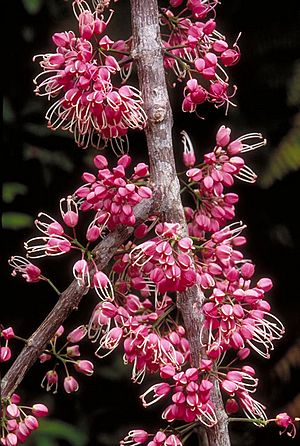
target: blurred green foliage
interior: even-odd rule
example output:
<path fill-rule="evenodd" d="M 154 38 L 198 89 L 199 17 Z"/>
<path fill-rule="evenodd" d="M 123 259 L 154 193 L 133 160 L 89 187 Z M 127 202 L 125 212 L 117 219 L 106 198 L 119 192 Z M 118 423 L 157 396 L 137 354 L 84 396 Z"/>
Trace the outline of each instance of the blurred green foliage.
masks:
<path fill-rule="evenodd" d="M 290 129 L 286 135 L 281 141 L 271 157 L 259 181 L 262 187 L 269 187 L 277 180 L 281 179 L 290 172 L 300 169 L 300 113 L 297 113 L 294 118 Z M 288 84 L 287 95 L 287 105 L 294 106 L 299 108 L 300 104 L 300 62 L 298 61 L 295 65 L 294 73 Z"/>
<path fill-rule="evenodd" d="M 26 442 L 26 446 L 59 446 L 61 440 L 66 441 L 66 444 L 73 446 L 86 446 L 88 439 L 87 434 L 77 427 L 75 427 L 72 425 L 61 421 L 52 419 L 53 420 L 41 420 L 39 423 L 39 428 L 30 436 Z"/>
<path fill-rule="evenodd" d="M 3 229 L 20 230 L 20 229 L 29 228 L 33 225 L 33 218 L 29 215 L 24 213 L 18 212 L 4 212 L 2 215 L 2 225 Z"/>
<path fill-rule="evenodd" d="M 42 7 L 43 5 L 43 0 L 22 0 L 24 7 L 28 13 L 33 15 L 38 13 Z"/>
<path fill-rule="evenodd" d="M 28 189 L 26 185 L 16 182 L 8 182 L 3 184 L 3 188 L 2 192 L 3 194 L 2 198 L 5 203 L 12 203 L 18 194 L 19 195 L 24 195 L 27 193 Z"/>

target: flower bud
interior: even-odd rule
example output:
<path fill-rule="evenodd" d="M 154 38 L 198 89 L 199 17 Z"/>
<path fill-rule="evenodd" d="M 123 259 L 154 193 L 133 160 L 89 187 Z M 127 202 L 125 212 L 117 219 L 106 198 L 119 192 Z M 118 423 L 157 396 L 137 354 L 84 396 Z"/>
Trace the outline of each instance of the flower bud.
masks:
<path fill-rule="evenodd" d="M 15 335 L 13 330 L 12 327 L 9 327 L 7 328 L 3 330 L 2 329 L 2 334 L 4 338 L 4 339 L 8 340 L 14 338 Z"/>
<path fill-rule="evenodd" d="M 5 445 L 8 446 L 16 446 L 18 442 L 18 438 L 17 438 L 16 434 L 12 433 L 10 433 L 6 436 L 6 440 Z"/>
<path fill-rule="evenodd" d="M 69 333 L 67 337 L 67 340 L 72 343 L 76 343 L 82 340 L 85 336 L 87 332 L 86 326 L 82 325 L 80 326 L 79 326 Z"/>
<path fill-rule="evenodd" d="M 24 422 L 28 429 L 33 430 L 37 429 L 39 425 L 38 421 L 34 416 L 30 415 L 26 417 L 25 416 Z"/>
<path fill-rule="evenodd" d="M 11 351 L 9 347 L 0 347 L 0 363 L 8 361 L 11 357 Z"/>
<path fill-rule="evenodd" d="M 19 417 L 20 413 L 18 406 L 16 404 L 12 403 L 7 406 L 6 411 L 8 416 L 13 419 Z"/>
<path fill-rule="evenodd" d="M 230 140 L 231 129 L 227 128 L 223 125 L 219 128 L 219 129 L 216 135 L 216 142 L 218 146 L 223 147 L 227 146 L 229 144 Z"/>
<path fill-rule="evenodd" d="M 237 412 L 239 409 L 239 408 L 238 404 L 236 400 L 232 398 L 231 398 L 226 401 L 225 409 L 228 414 L 232 414 Z"/>
<path fill-rule="evenodd" d="M 64 388 L 67 393 L 72 393 L 78 391 L 79 387 L 79 385 L 77 381 L 74 377 L 70 376 L 66 376 L 64 380 Z"/>
<path fill-rule="evenodd" d="M 67 356 L 73 358 L 71 357 L 76 357 L 80 356 L 79 346 L 77 345 L 73 345 L 68 347 L 67 348 Z"/>
<path fill-rule="evenodd" d="M 88 376 L 91 376 L 94 372 L 94 366 L 92 362 L 87 360 L 78 360 L 74 365 L 74 367 L 77 372 L 82 373 Z"/>
<path fill-rule="evenodd" d="M 38 417 L 43 417 L 47 415 L 48 413 L 48 408 L 43 404 L 34 404 L 32 407 L 32 414 Z"/>

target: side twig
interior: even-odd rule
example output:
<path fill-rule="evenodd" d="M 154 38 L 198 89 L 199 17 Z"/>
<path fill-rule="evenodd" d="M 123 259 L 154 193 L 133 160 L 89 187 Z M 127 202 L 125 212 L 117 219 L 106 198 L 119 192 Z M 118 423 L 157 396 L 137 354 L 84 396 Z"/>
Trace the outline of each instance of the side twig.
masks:
<path fill-rule="evenodd" d="M 15 390 L 21 382 L 29 370 L 44 350 L 48 342 L 52 338 L 59 327 L 73 310 L 77 309 L 80 302 L 83 297 L 88 291 L 88 287 L 83 287 L 78 285 L 76 280 L 73 281 L 60 296 L 56 304 L 41 324 L 30 337 L 27 343 L 18 356 L 2 380 L 1 387 L 1 396 L 5 398 L 9 397 Z M 135 228 L 126 226 L 118 229 L 111 233 L 97 245 L 93 251 L 93 257 L 98 269 L 102 269 L 106 266 L 121 244 L 129 238 Z M 135 213 L 137 224 L 139 224 L 147 218 L 152 211 L 152 199 L 142 201 L 135 209 Z"/>

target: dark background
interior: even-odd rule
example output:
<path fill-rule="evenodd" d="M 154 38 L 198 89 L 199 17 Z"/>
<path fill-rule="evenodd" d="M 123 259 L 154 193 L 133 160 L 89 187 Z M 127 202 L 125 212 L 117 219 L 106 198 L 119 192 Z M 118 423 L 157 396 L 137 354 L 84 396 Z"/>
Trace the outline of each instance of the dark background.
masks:
<path fill-rule="evenodd" d="M 293 416 L 300 416 L 300 397 L 299 374 L 300 359 L 299 226 L 299 170 L 299 125 L 297 119 L 299 100 L 300 10 L 298 1 L 276 4 L 272 1 L 225 1 L 217 9 L 218 30 L 225 34 L 229 42 L 233 43 L 238 33 L 243 32 L 239 42 L 242 54 L 240 63 L 230 70 L 232 82 L 239 87 L 234 101 L 238 106 L 229 110 L 228 116 L 224 116 L 224 109 L 217 110 L 205 105 L 200 111 L 205 120 L 181 112 L 181 96 L 171 90 L 171 96 L 174 112 L 174 138 L 176 149 L 180 153 L 180 131 L 185 128 L 196 145 L 199 161 L 203 153 L 213 148 L 215 131 L 222 124 L 230 126 L 235 137 L 250 131 L 261 131 L 268 140 L 267 147 L 247 155 L 247 163 L 260 175 L 261 181 L 254 186 L 238 183 L 235 188 L 241 196 L 236 217 L 247 224 L 247 254 L 257 266 L 256 270 L 261 277 L 271 277 L 274 283 L 270 298 L 273 313 L 280 317 L 286 328 L 285 338 L 277 343 L 271 358 L 268 362 L 253 354 L 253 360 L 261 380 L 257 398 L 268 406 L 270 416 L 288 409 Z M 3 217 L 1 269 L 3 273 L 0 319 L 4 326 L 13 325 L 16 333 L 24 337 L 29 336 L 52 307 L 55 297 L 45 284 L 25 284 L 21 279 L 12 279 L 6 263 L 9 256 L 15 254 L 24 255 L 22 243 L 36 233 L 31 225 L 31 219 L 42 210 L 55 217 L 59 199 L 76 189 L 80 182 L 80 174 L 90 166 L 93 152 L 78 149 L 69 135 L 48 130 L 43 117 L 48 104 L 46 99 L 33 96 L 32 78 L 39 73 L 38 64 L 32 62 L 33 55 L 54 51 L 50 36 L 55 32 L 76 28 L 76 22 L 71 13 L 71 4 L 60 0 L 16 0 L 5 3 L 4 28 L 2 44 L 2 60 L 4 110 L 3 116 L 2 173 L 4 197 L 2 205 Z M 159 412 L 154 409 L 143 410 L 137 397 L 148 384 L 142 384 L 141 389 L 129 382 L 130 369 L 122 366 L 121 354 L 114 354 L 108 359 L 96 362 L 96 371 L 93 377 L 80 379 L 80 391 L 74 395 L 65 395 L 60 382 L 60 391 L 54 398 L 40 389 L 40 382 L 48 369 L 47 365 L 35 366 L 23 382 L 19 390 L 25 402 L 43 401 L 50 406 L 52 422 L 46 422 L 30 443 L 39 446 L 69 445 L 110 446 L 118 443 L 128 430 L 139 427 L 153 431 L 160 426 Z M 246 425 L 235 425 L 231 428 L 233 445 L 293 444 L 289 438 L 278 436 L 278 429 L 260 429 Z M 123 0 L 115 7 L 117 11 L 107 31 L 114 38 L 128 35 L 129 21 L 127 12 L 128 2 Z M 71 279 L 71 266 L 68 262 L 62 267 L 58 261 L 41 261 L 57 285 L 63 289 Z M 87 319 L 95 300 L 92 296 L 87 298 L 66 325 L 70 328 Z M 132 154 L 139 161 L 145 156 L 144 136 L 137 134 L 132 136 Z M 87 345 L 81 349 L 88 356 L 94 349 Z M 15 356 L 20 346 L 14 341 Z M 62 420 L 65 424 L 54 421 Z"/>

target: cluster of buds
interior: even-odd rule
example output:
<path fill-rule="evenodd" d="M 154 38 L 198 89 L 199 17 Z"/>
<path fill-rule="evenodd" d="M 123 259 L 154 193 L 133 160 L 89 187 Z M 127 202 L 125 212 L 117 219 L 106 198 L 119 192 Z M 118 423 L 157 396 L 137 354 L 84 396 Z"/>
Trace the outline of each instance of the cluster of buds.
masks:
<path fill-rule="evenodd" d="M 238 201 L 238 195 L 234 193 L 225 191 L 225 188 L 233 187 L 235 177 L 245 182 L 254 183 L 256 180 L 256 174 L 246 165 L 244 160 L 240 155 L 246 152 L 254 150 L 266 144 L 266 141 L 260 133 L 249 133 L 231 141 L 231 129 L 222 125 L 218 130 L 216 136 L 216 145 L 212 152 L 206 153 L 202 164 L 195 165 L 196 159 L 192 143 L 186 132 L 182 132 L 184 149 L 183 160 L 188 169 L 186 173 L 189 180 L 189 186 L 188 190 L 193 196 L 197 203 L 197 208 L 195 211 L 191 208 L 186 208 L 186 216 L 189 223 L 189 229 L 190 235 L 205 240 L 207 232 L 214 233 L 224 226 L 229 221 L 233 219 L 235 215 L 235 205 Z"/>
<path fill-rule="evenodd" d="M 77 145 L 84 148 L 92 145 L 99 148 L 109 141 L 114 149 L 123 151 L 124 139 L 126 144 L 126 136 L 129 129 L 142 129 L 146 122 L 146 115 L 142 107 L 142 100 L 139 92 L 135 87 L 127 85 L 115 88 L 112 78 L 121 69 L 119 63 L 112 54 L 119 54 L 118 45 L 107 35 L 103 35 L 112 16 L 112 12 L 106 21 L 97 7 L 94 13 L 85 0 L 75 0 L 72 5 L 79 25 L 79 36 L 75 35 L 73 31 L 68 31 L 54 34 L 52 38 L 53 42 L 56 46 L 56 52 L 37 56 L 40 60 L 40 65 L 43 70 L 34 80 L 36 87 L 35 91 L 37 95 L 46 96 L 50 99 L 59 97 L 50 107 L 46 114 L 48 125 L 53 131 L 59 128 L 73 132 Z"/>
<path fill-rule="evenodd" d="M 76 392 L 80 386 L 73 372 L 90 376 L 95 372 L 93 362 L 81 358 L 79 343 L 87 334 L 91 341 L 97 343 L 96 357 L 103 358 L 119 347 L 123 347 L 123 363 L 132 365 L 132 380 L 140 384 L 147 373 L 159 375 L 162 381 L 151 386 L 140 398 L 145 408 L 164 398 L 167 402 L 161 417 L 168 422 L 168 427 L 153 434 L 140 430 L 133 430 L 120 442 L 121 446 L 180 446 L 195 427 L 212 427 L 217 424 L 217 415 L 211 392 L 216 380 L 226 399 L 225 409 L 230 416 L 242 410 L 256 425 L 265 425 L 273 421 L 291 436 L 295 436 L 295 421 L 284 412 L 270 420 L 266 417 L 264 405 L 252 397 L 258 383 L 254 368 L 243 362 L 249 355 L 251 348 L 268 359 L 274 341 L 282 336 L 285 328 L 272 313 L 264 295 L 272 288 L 271 279 L 263 278 L 252 283 L 254 267 L 238 248 L 247 242 L 241 233 L 245 226 L 240 223 L 227 224 L 234 218 L 238 195 L 225 190 L 234 184 L 235 178 L 254 184 L 256 176 L 240 155 L 264 145 L 265 141 L 260 133 L 250 133 L 232 141 L 230 128 L 221 126 L 217 132 L 215 149 L 205 155 L 203 163 L 196 166 L 196 156 L 189 136 L 183 131 L 184 161 L 188 183 L 184 181 L 184 190 L 191 194 L 197 209 L 187 208 L 188 236 L 177 223 L 159 222 L 155 216 L 149 216 L 150 225 L 143 223 L 134 230 L 134 238 L 121 247 L 112 263 L 109 277 L 98 268 L 89 245 L 119 226 L 136 226 L 134 207 L 144 199 L 151 198 L 148 167 L 145 163 L 136 164 L 130 177 L 126 172 L 133 159 L 123 152 L 129 129 L 144 129 L 146 119 L 140 92 L 133 87 L 125 84 L 131 71 L 132 39 L 115 41 L 104 33 L 113 13 L 105 20 L 103 12 L 111 0 L 93 0 L 93 9 L 86 0 L 73 0 L 73 9 L 79 28 L 79 36 L 72 31 L 53 34 L 56 52 L 38 56 L 42 72 L 35 78 L 36 94 L 56 100 L 47 111 L 46 118 L 51 129 L 61 128 L 74 134 L 76 143 L 83 148 L 92 145 L 99 149 L 109 141 L 113 150 L 123 154 L 112 169 L 104 155 L 97 155 L 93 160 L 98 173 L 85 172 L 82 176 L 84 183 L 71 195 L 60 200 L 61 222 L 44 213 L 39 214 L 34 224 L 43 235 L 24 242 L 28 258 L 58 256 L 71 252 L 81 252 L 73 265 L 73 273 L 79 287 L 93 288 L 100 299 L 94 308 L 88 325 L 81 325 L 69 333 L 60 347 L 58 339 L 65 333 L 61 325 L 40 357 L 40 363 L 55 362 L 42 379 L 42 387 L 57 393 L 61 365 L 63 370 L 63 387 L 66 393 Z M 170 0 L 170 8 L 160 9 L 160 22 L 166 31 L 162 37 L 165 70 L 173 70 L 178 80 L 188 79 L 184 88 L 183 112 L 193 112 L 202 102 L 209 101 L 217 107 L 225 104 L 227 109 L 235 92 L 224 69 L 237 63 L 241 54 L 236 41 L 230 48 L 224 36 L 217 31 L 215 19 L 207 17 L 216 7 L 218 0 Z M 20 399 L 16 394 L 3 401 L 0 442 L 4 446 L 14 446 L 25 441 L 31 432 L 38 427 L 37 417 L 47 415 L 48 409 L 42 404 L 35 404 L 30 408 L 19 405 Z M 197 287 L 202 300 L 201 359 L 199 367 L 192 367 L 190 347 L 184 328 L 172 315 L 176 307 L 173 297 L 176 292 L 184 293 L 191 287 Z M 45 280 L 59 293 L 51 281 L 42 274 L 41 269 L 26 258 L 15 256 L 9 260 L 14 276 L 19 274 L 29 283 Z M 8 361 L 12 355 L 7 341 L 15 336 L 11 327 L 1 328 L 0 362 Z M 81 212 L 92 216 L 84 230 L 85 240 L 83 244 L 77 238 L 77 228 Z M 124 84 L 118 88 L 113 80 L 118 73 Z M 183 427 L 172 428 L 173 423 L 184 422 Z M 226 354 L 230 349 L 231 355 L 228 364 Z M 137 238 L 147 239 L 136 245 Z M 154 236 L 149 235 L 155 225 Z"/>
<path fill-rule="evenodd" d="M 173 367 L 169 365 L 161 368 L 160 373 L 161 378 L 167 378 L 172 379 L 172 384 L 165 382 L 155 384 L 146 391 L 141 397 L 144 407 L 149 406 L 172 392 L 172 403 L 166 407 L 161 417 L 169 422 L 177 420 L 182 420 L 189 423 L 199 420 L 203 424 L 209 427 L 213 426 L 217 421 L 213 403 L 210 399 L 210 392 L 213 384 L 206 376 L 211 364 L 209 361 L 204 361 L 203 368 L 188 368 L 184 371 L 177 373 Z M 150 401 L 147 400 L 150 394 Z"/>
<path fill-rule="evenodd" d="M 57 369 L 60 363 L 63 367 L 65 375 L 63 382 L 63 386 L 66 393 L 71 393 L 76 392 L 79 388 L 78 380 L 70 373 L 70 366 L 76 372 L 90 377 L 94 371 L 94 366 L 92 362 L 84 359 L 80 359 L 81 355 L 78 343 L 83 340 L 87 333 L 87 329 L 83 324 L 74 329 L 66 336 L 66 340 L 60 348 L 57 341 L 64 333 L 64 327 L 60 326 L 53 337 L 50 341 L 49 346 L 40 356 L 40 362 L 44 363 L 49 361 L 55 359 L 55 366 L 46 372 L 41 384 L 48 391 L 57 392 L 59 376 Z"/>
<path fill-rule="evenodd" d="M 189 77 L 184 90 L 184 97 L 182 108 L 184 112 L 194 112 L 198 105 L 207 101 L 212 103 L 217 107 L 226 104 L 226 109 L 231 103 L 230 98 L 235 94 L 236 86 L 229 93 L 229 77 L 224 69 L 237 63 L 240 57 L 240 51 L 236 41 L 230 49 L 224 36 L 217 31 L 214 18 L 207 19 L 209 12 L 213 12 L 218 1 L 208 1 L 192 0 L 184 1 L 170 0 L 171 9 L 163 9 L 161 13 L 161 22 L 166 30 L 163 42 L 165 56 L 164 60 L 165 68 L 174 72 L 178 80 Z M 178 12 L 172 8 L 184 7 Z"/>
<path fill-rule="evenodd" d="M 0 444 L 4 446 L 15 446 L 20 443 L 24 443 L 33 431 L 37 429 L 39 425 L 38 418 L 46 416 L 48 413 L 48 408 L 43 404 L 38 403 L 33 405 L 32 407 L 24 406 L 20 404 L 21 399 L 18 394 L 13 394 L 10 398 L 1 400 L 1 431 Z"/>
<path fill-rule="evenodd" d="M 144 444 L 146 446 L 182 446 L 182 443 L 178 435 L 174 434 L 169 434 L 162 431 L 159 431 L 154 434 L 150 434 L 145 431 L 140 429 L 136 429 L 129 432 L 127 436 L 120 442 L 120 446 L 136 446 Z"/>
<path fill-rule="evenodd" d="M 128 169 L 132 161 L 131 157 L 127 155 L 123 155 L 118 161 L 116 167 L 109 169 L 107 159 L 102 155 L 97 155 L 94 159 L 94 164 L 98 170 L 96 176 L 93 173 L 85 172 L 82 177 L 86 183 L 77 190 L 75 194 L 80 200 L 80 210 L 85 211 L 93 209 L 96 213 L 95 217 L 89 227 L 86 235 L 88 241 L 95 241 L 101 233 L 100 229 L 106 225 L 109 230 L 113 230 L 119 225 L 134 226 L 136 221 L 133 210 L 133 207 L 139 203 L 144 198 L 151 198 L 152 192 L 148 185 L 148 166 L 144 163 L 138 163 L 134 168 L 134 172 L 128 179 L 126 176 L 126 169 Z"/>
<path fill-rule="evenodd" d="M 132 161 L 130 156 L 124 154 L 118 161 L 116 167 L 109 169 L 107 160 L 102 154 L 94 157 L 94 163 L 98 170 L 96 175 L 86 171 L 82 177 L 86 183 L 75 191 L 74 196 L 69 196 L 60 200 L 60 206 L 61 222 L 42 212 L 38 214 L 35 225 L 43 235 L 32 238 L 24 243 L 28 258 L 39 258 L 47 256 L 58 256 L 71 252 L 81 252 L 80 258 L 74 262 L 73 273 L 79 285 L 89 288 L 93 288 L 102 300 L 113 299 L 114 292 L 110 281 L 104 272 L 98 270 L 90 250 L 90 244 L 98 241 L 107 230 L 114 230 L 118 225 L 134 226 L 136 221 L 133 209 L 143 199 L 152 198 L 152 192 L 148 184 L 149 180 L 148 166 L 144 163 L 140 163 L 135 166 L 131 175 L 127 180 L 126 172 Z M 51 281 L 42 274 L 40 268 L 21 256 L 13 256 L 8 262 L 13 269 L 12 276 L 19 274 L 28 282 L 34 283 L 44 279 L 55 288 Z M 85 242 L 79 243 L 76 230 L 79 223 L 79 217 L 81 212 L 87 215 L 87 211 L 94 211 L 85 231 Z M 139 231 L 141 237 L 141 227 Z"/>
<path fill-rule="evenodd" d="M 147 288 L 152 283 L 159 294 L 163 294 L 169 292 L 179 291 L 184 291 L 195 284 L 197 279 L 194 264 L 191 256 L 193 249 L 193 242 L 191 238 L 185 236 L 181 237 L 179 233 L 180 228 L 179 224 L 166 223 L 157 223 L 155 230 L 156 237 L 152 238 L 141 244 L 134 247 L 131 251 L 129 255 L 124 255 L 118 266 L 123 262 L 123 268 L 127 267 L 127 276 L 133 287 L 139 289 Z"/>
<path fill-rule="evenodd" d="M 265 299 L 265 293 L 272 289 L 272 281 L 268 278 L 262 278 L 256 282 L 255 286 L 251 285 L 251 279 L 254 273 L 255 269 L 253 264 L 243 259 L 243 254 L 236 247 L 245 242 L 244 238 L 238 235 L 243 227 L 226 227 L 213 234 L 210 240 L 204 244 L 202 261 L 202 265 L 199 265 L 200 281 L 208 300 L 203 306 L 205 320 L 202 332 L 202 342 L 207 348 L 207 353 L 210 358 L 216 359 L 229 349 L 242 350 L 248 345 L 265 358 L 269 358 L 269 351 L 273 349 L 273 341 L 281 338 L 284 332 L 284 328 L 280 321 L 270 312 L 271 307 Z"/>
<path fill-rule="evenodd" d="M 15 336 L 14 332 L 12 327 L 5 328 L 0 325 L 0 363 L 3 362 L 9 361 L 11 357 L 11 350 L 9 346 L 8 345 L 9 340 L 14 338 Z M 2 345 L 2 338 L 4 341 L 4 345 Z"/>
<path fill-rule="evenodd" d="M 89 324 L 89 339 L 99 344 L 95 354 L 102 359 L 122 344 L 124 351 L 124 364 L 132 364 L 132 381 L 142 383 L 146 373 L 154 373 L 159 371 L 162 366 L 169 365 L 178 369 L 189 360 L 190 355 L 189 344 L 186 338 L 184 328 L 176 323 L 168 316 L 174 308 L 172 299 L 166 295 L 162 300 L 157 299 L 155 306 L 148 298 L 142 299 L 131 293 L 127 294 L 121 293 L 116 293 L 115 302 L 102 302 L 96 305 Z"/>

